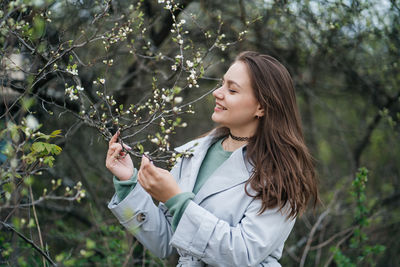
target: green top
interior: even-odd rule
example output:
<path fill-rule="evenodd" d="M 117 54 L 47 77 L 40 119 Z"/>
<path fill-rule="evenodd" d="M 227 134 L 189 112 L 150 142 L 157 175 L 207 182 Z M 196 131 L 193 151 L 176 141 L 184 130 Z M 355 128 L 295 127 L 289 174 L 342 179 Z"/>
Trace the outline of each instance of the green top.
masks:
<path fill-rule="evenodd" d="M 172 216 L 172 229 L 175 231 L 180 219 L 189 203 L 199 191 L 204 184 L 211 175 L 225 160 L 229 158 L 232 152 L 226 151 L 222 148 L 222 144 L 223 138 L 219 140 L 209 148 L 199 170 L 195 184 L 192 192 L 183 192 L 169 199 L 165 204 Z M 133 175 L 130 180 L 124 181 L 119 181 L 115 176 L 113 179 L 116 192 L 119 199 L 121 201 L 132 191 L 135 186 L 137 182 L 137 170 L 135 169 Z"/>

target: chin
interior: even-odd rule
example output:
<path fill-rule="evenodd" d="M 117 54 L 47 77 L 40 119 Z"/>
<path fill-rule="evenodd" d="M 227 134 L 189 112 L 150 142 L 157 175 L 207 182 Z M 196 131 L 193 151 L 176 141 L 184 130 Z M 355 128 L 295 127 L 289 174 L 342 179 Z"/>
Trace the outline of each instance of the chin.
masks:
<path fill-rule="evenodd" d="M 215 113 L 214 112 L 211 116 L 212 121 L 216 122 L 217 123 L 219 122 L 217 121 Z"/>
<path fill-rule="evenodd" d="M 216 122 L 214 123 L 222 124 L 222 121 L 219 119 L 217 114 L 213 113 L 211 117 L 212 121 Z"/>
<path fill-rule="evenodd" d="M 227 124 L 217 118 L 213 116 L 211 118 L 214 123 L 215 121 L 215 123 L 219 125 L 217 126 L 229 127 L 226 125 Z"/>

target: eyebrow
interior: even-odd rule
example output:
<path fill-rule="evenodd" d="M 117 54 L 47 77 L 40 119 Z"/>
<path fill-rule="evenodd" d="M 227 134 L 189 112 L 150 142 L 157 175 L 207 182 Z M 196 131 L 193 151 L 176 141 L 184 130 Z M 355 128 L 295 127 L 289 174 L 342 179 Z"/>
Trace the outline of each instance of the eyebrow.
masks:
<path fill-rule="evenodd" d="M 226 82 L 228 82 L 230 84 L 234 84 L 240 88 L 241 89 L 243 88 L 236 82 L 232 80 L 226 80 Z M 222 77 L 222 81 L 225 81 L 225 79 L 226 78 Z"/>

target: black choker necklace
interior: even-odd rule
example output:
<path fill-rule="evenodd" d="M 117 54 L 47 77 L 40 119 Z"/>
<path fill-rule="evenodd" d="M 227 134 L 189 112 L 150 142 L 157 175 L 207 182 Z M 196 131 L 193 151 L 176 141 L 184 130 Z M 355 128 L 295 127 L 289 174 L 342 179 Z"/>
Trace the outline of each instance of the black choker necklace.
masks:
<path fill-rule="evenodd" d="M 246 141 L 250 140 L 251 137 L 239 137 L 235 136 L 230 133 L 229 132 L 229 136 L 233 139 L 237 141 Z"/>

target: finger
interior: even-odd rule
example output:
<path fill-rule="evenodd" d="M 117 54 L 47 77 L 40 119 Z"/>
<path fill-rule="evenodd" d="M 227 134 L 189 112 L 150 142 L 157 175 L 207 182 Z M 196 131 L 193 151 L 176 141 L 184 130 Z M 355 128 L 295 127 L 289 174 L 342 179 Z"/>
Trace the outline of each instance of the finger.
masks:
<path fill-rule="evenodd" d="M 112 154 L 111 157 L 112 158 L 115 160 L 118 160 L 120 158 L 120 154 L 122 149 L 122 147 L 120 146 L 116 148 Z"/>
<path fill-rule="evenodd" d="M 142 159 L 138 173 L 139 176 L 139 173 L 142 174 L 144 168 L 143 159 L 142 157 Z"/>
<path fill-rule="evenodd" d="M 121 148 L 120 144 L 116 143 L 112 143 L 114 144 L 110 145 L 109 149 L 107 154 L 110 156 L 116 151 L 114 150 Z"/>
<path fill-rule="evenodd" d="M 146 181 L 145 176 L 144 178 L 143 172 L 139 171 L 138 174 L 138 181 L 143 188 L 147 188 Z"/>
<path fill-rule="evenodd" d="M 148 162 L 147 158 L 143 155 L 142 154 L 141 165 L 141 169 L 144 169 L 147 165 Z"/>
<path fill-rule="evenodd" d="M 110 145 L 117 142 L 118 138 L 120 134 L 120 133 L 119 129 L 112 137 L 109 142 L 109 146 Z"/>
<path fill-rule="evenodd" d="M 145 166 L 144 159 L 144 158 L 142 155 L 142 160 L 140 162 L 140 170 L 143 171 L 143 167 Z"/>
<path fill-rule="evenodd" d="M 148 159 L 143 155 L 142 157 L 140 169 L 141 169 L 143 173 L 144 171 L 147 177 L 150 174 L 147 171 L 147 170 L 150 166 L 152 164 L 148 164 L 150 163 Z"/>
<path fill-rule="evenodd" d="M 142 158 L 142 165 L 144 162 L 145 170 L 147 175 L 154 176 L 158 174 L 157 168 L 155 167 L 149 159 L 148 157 L 144 156 Z"/>
<path fill-rule="evenodd" d="M 142 177 L 150 177 L 149 176 L 150 174 L 148 172 L 149 164 L 150 166 L 148 159 L 144 156 L 142 156 L 141 166 L 140 167 L 140 171 L 142 175 Z M 145 179 L 147 178 L 143 178 Z"/>
<path fill-rule="evenodd" d="M 133 149 L 129 146 L 123 143 L 124 148 L 128 150 L 132 150 Z"/>
<path fill-rule="evenodd" d="M 112 143 L 114 144 L 110 145 L 108 152 L 109 155 L 113 154 L 115 150 L 122 150 L 122 146 L 118 143 Z M 131 150 L 131 148 L 129 146 L 125 145 L 124 146 L 125 150 Z"/>

